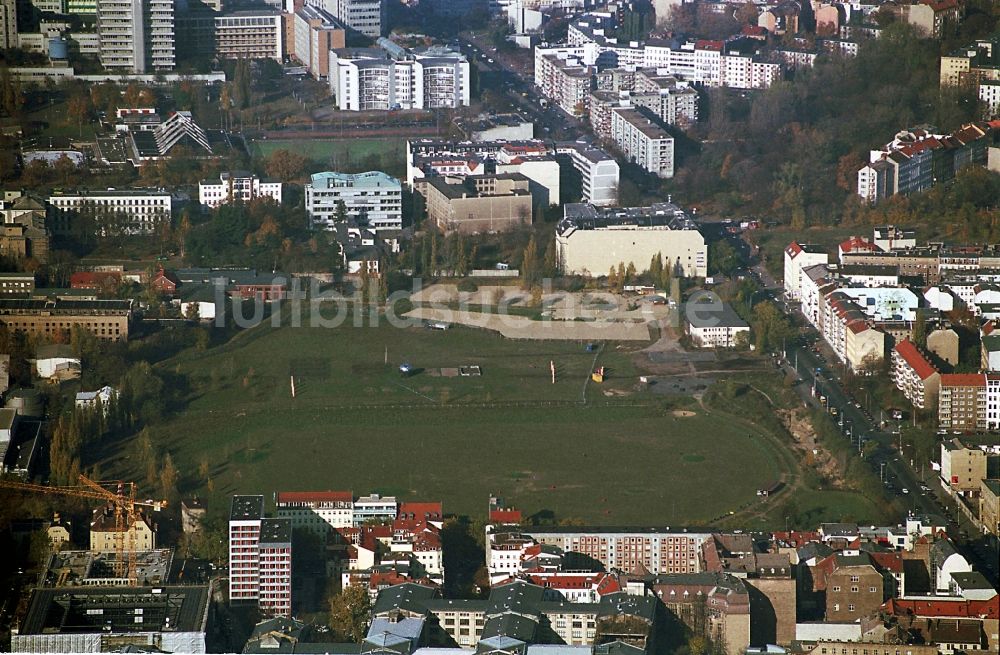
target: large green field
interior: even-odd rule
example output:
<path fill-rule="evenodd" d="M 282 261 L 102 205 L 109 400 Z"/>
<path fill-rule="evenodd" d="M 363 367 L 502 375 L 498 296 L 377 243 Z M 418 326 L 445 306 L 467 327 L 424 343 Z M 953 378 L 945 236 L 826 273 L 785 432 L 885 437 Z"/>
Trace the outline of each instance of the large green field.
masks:
<path fill-rule="evenodd" d="M 274 139 L 253 141 L 250 147 L 251 153 L 255 156 L 266 157 L 276 150 L 286 149 L 316 161 L 326 161 L 332 158 L 341 161 L 360 162 L 370 155 L 385 155 L 403 161 L 405 152 L 405 138 L 395 137 L 384 138 L 331 139 Z"/>
<path fill-rule="evenodd" d="M 242 333 L 229 343 L 206 351 L 188 351 L 161 365 L 188 378 L 191 388 L 184 411 L 153 430 L 154 440 L 179 466 L 185 493 L 198 491 L 217 508 L 226 507 L 228 494 L 317 489 L 350 489 L 358 494 L 376 492 L 414 499 L 442 500 L 448 513 L 482 515 L 490 493 L 499 493 L 529 513 L 551 510 L 556 516 L 606 524 L 705 524 L 756 505 L 756 489 L 796 473 L 777 436 L 766 437 L 735 413 L 704 410 L 692 399 L 664 400 L 639 386 L 632 347 L 609 343 L 595 354 L 579 343 L 551 341 L 510 341 L 490 332 L 458 327 L 445 331 L 398 327 L 293 328 L 259 327 Z M 609 379 L 600 385 L 587 381 L 594 364 L 608 366 Z M 481 366 L 482 376 L 448 376 L 447 368 Z M 396 366 L 405 361 L 422 370 L 410 377 L 401 377 Z M 142 475 L 110 460 L 101 465 L 124 475 Z M 203 462 L 209 463 L 212 490 L 199 473 Z M 802 509 L 830 504 L 820 493 Z M 556 366 L 556 383 L 551 381 L 550 362 Z M 296 396 L 291 398 L 291 376 L 295 378 Z"/>

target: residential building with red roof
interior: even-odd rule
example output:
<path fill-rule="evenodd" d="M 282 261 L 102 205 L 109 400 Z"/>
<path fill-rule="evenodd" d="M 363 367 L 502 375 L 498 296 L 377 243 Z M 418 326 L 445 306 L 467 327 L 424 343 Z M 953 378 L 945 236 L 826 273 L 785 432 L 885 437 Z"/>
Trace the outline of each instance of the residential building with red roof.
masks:
<path fill-rule="evenodd" d="M 78 271 L 71 274 L 70 279 L 70 288 L 75 289 L 91 289 L 100 291 L 111 292 L 117 290 L 121 284 L 122 278 L 122 273 L 118 271 Z"/>
<path fill-rule="evenodd" d="M 829 261 L 829 255 L 822 246 L 793 241 L 784 250 L 784 288 L 786 296 L 793 301 L 801 299 L 801 281 L 802 271 L 809 267 L 817 265 L 827 265 Z"/>
<path fill-rule="evenodd" d="M 896 345 L 892 352 L 892 365 L 890 369 L 891 378 L 896 386 L 915 407 L 922 409 L 935 406 L 940 385 L 940 373 L 923 352 L 909 339 L 905 339 Z"/>
<path fill-rule="evenodd" d="M 838 245 L 838 261 L 843 265 L 845 254 L 863 252 L 874 253 L 879 252 L 882 250 L 872 242 L 860 236 L 851 236 Z"/>
<path fill-rule="evenodd" d="M 558 598 L 572 603 L 598 603 L 605 595 L 622 592 L 624 590 L 615 576 L 606 572 L 560 572 L 533 572 L 523 574 L 517 577 L 544 588 L 558 592 Z"/>

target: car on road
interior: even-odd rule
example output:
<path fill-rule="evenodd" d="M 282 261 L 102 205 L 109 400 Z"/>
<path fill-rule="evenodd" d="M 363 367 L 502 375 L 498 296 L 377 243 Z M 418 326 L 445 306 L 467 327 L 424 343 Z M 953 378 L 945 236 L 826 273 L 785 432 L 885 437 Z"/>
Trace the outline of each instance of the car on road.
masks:
<path fill-rule="evenodd" d="M 902 488 L 901 490 L 902 494 L 909 494 L 909 490 L 906 488 Z"/>

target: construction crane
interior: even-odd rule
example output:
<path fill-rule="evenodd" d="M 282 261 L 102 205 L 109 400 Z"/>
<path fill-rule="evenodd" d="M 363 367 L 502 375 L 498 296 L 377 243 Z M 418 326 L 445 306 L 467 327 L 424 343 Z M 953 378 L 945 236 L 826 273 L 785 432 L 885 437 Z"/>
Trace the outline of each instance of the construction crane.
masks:
<path fill-rule="evenodd" d="M 79 478 L 81 485 L 73 486 L 51 486 L 0 479 L 0 487 L 21 491 L 59 495 L 102 501 L 112 506 L 115 518 L 115 545 L 116 559 L 114 565 L 116 577 L 128 580 L 129 584 L 135 585 L 137 580 L 136 569 L 135 524 L 140 514 L 140 508 L 148 507 L 158 512 L 167 505 L 167 501 L 136 501 L 136 486 L 134 482 L 115 481 L 97 482 L 80 473 Z"/>

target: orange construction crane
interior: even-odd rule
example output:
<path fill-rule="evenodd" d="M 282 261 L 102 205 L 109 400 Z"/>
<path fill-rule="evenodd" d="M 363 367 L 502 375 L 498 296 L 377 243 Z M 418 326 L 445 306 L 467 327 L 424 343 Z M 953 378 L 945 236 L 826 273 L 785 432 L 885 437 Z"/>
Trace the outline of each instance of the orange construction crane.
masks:
<path fill-rule="evenodd" d="M 0 488 L 5 488 L 22 491 L 61 495 L 79 498 L 98 500 L 111 505 L 115 514 L 115 549 L 116 553 L 115 570 L 116 576 L 128 580 L 133 586 L 136 582 L 136 562 L 135 531 L 133 527 L 139 518 L 141 507 L 149 507 L 158 512 L 167 505 L 166 501 L 136 501 L 136 484 L 132 482 L 116 481 L 97 482 L 80 473 L 79 479 L 82 484 L 78 486 L 51 486 L 0 479 Z"/>

